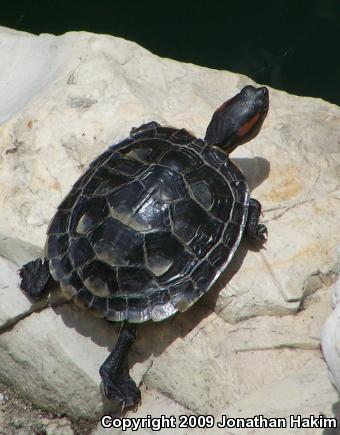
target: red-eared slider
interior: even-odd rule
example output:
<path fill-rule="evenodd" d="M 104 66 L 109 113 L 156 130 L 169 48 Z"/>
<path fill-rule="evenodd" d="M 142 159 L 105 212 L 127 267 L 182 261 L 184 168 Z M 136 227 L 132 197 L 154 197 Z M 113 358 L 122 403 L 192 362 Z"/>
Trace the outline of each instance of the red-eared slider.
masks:
<path fill-rule="evenodd" d="M 112 146 L 92 162 L 84 175 L 80 177 L 60 205 L 48 228 L 44 260 L 34 260 L 23 266 L 20 272 L 22 277 L 21 288 L 34 298 L 38 298 L 47 285 L 50 275 L 59 282 L 64 293 L 78 305 L 89 309 L 92 313 L 109 321 L 123 322 L 116 346 L 100 369 L 106 396 L 127 406 L 133 406 L 140 401 L 140 391 L 129 375 L 126 356 L 135 338 L 135 324 L 149 320 L 160 321 L 180 311 L 185 311 L 206 293 L 233 257 L 243 234 L 260 242 L 266 241 L 267 227 L 258 223 L 261 210 L 260 202 L 249 198 L 249 189 L 243 173 L 229 158 L 229 154 L 235 147 L 248 141 L 257 135 L 267 114 L 269 102 L 268 92 L 265 87 L 246 86 L 241 92 L 226 102 L 214 113 L 203 140 L 197 138 L 187 130 L 161 126 L 154 121 L 132 129 L 128 138 Z"/>

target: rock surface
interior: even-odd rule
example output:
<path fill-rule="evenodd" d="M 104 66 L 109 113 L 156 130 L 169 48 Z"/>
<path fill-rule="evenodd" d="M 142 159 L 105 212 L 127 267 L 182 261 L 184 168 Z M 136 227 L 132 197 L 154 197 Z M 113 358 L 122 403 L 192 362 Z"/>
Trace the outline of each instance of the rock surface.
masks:
<path fill-rule="evenodd" d="M 240 400 L 234 405 L 228 409 L 228 414 L 234 417 L 245 417 L 263 414 L 263 409 L 266 417 L 282 417 L 286 418 L 287 424 L 287 429 L 281 429 L 280 433 L 319 434 L 323 434 L 328 433 L 327 429 L 313 428 L 296 428 L 290 421 L 290 415 L 294 416 L 301 415 L 305 417 L 312 415 L 317 416 L 321 415 L 332 416 L 334 411 L 333 404 L 338 402 L 338 396 L 328 383 L 328 375 L 323 362 L 320 358 L 313 358 L 306 366 L 285 379 L 274 382 L 269 386 L 265 386 L 252 393 Z M 269 429 L 265 428 L 265 433 L 278 433 L 278 429 Z M 233 430 L 232 434 L 244 434 L 244 429 Z M 333 430 L 331 433 L 336 434 L 340 432 Z M 338 403 L 336 409 L 339 409 Z"/>
<path fill-rule="evenodd" d="M 53 415 L 34 407 L 28 402 L 17 396 L 11 390 L 0 383 L 0 435 L 85 435 L 89 434 L 94 424 L 86 422 L 80 425 L 76 425 L 70 422 L 68 418 Z"/>
<path fill-rule="evenodd" d="M 187 435 L 192 429 L 178 427 L 180 422 L 180 416 L 182 415 L 191 414 L 191 411 L 187 409 L 160 393 L 154 390 L 143 390 L 143 406 L 139 407 L 136 413 L 129 415 L 130 418 L 139 419 L 147 418 L 148 415 L 153 417 L 155 419 L 161 419 L 161 415 L 168 416 L 174 416 L 177 426 L 176 428 L 170 427 L 163 428 L 160 432 L 162 434 L 171 435 L 175 433 L 177 435 Z M 99 423 L 97 427 L 93 432 L 92 435 L 132 435 L 136 433 L 139 435 L 150 435 L 157 432 L 150 427 L 139 428 L 137 432 L 129 428 L 127 430 L 115 429 L 104 427 Z M 209 429 L 195 428 L 195 435 L 204 435 L 209 434 Z M 155 421 L 154 425 L 159 424 Z"/>
<path fill-rule="evenodd" d="M 322 350 L 328 366 L 331 380 L 336 389 L 340 394 L 340 275 L 340 244 L 338 247 L 338 265 L 337 270 L 338 278 L 332 289 L 332 300 L 333 310 L 327 319 L 323 327 L 321 339 Z"/>
<path fill-rule="evenodd" d="M 113 407 L 102 398 L 98 369 L 115 342 L 116 328 L 67 304 L 51 309 L 48 302 L 33 307 L 17 288 L 16 270 L 22 263 L 42 254 L 47 225 L 60 201 L 93 158 L 111 144 L 128 135 L 131 127 L 152 120 L 189 129 L 202 136 L 215 108 L 251 81 L 246 77 L 223 71 L 215 71 L 158 57 L 133 43 L 117 38 L 80 32 L 60 36 L 46 35 L 35 36 L 0 27 L 0 121 L 0 203 L 4 205 L 0 218 L 0 378 L 41 407 L 65 413 L 74 419 L 85 418 L 94 420 Z M 241 412 L 250 416 L 255 412 L 270 416 L 285 416 L 297 409 L 303 413 L 323 412 L 330 417 L 337 395 L 326 375 L 327 371 L 319 350 L 321 327 L 330 310 L 329 286 L 334 278 L 336 236 L 340 231 L 340 188 L 340 108 L 318 99 L 297 97 L 271 89 L 269 115 L 259 136 L 232 154 L 247 176 L 255 198 L 261 201 L 270 236 L 265 250 L 256 253 L 244 242 L 229 269 L 212 291 L 189 311 L 159 324 L 141 325 L 131 359 L 132 375 L 142 386 L 147 408 L 140 407 L 137 415 L 156 414 L 160 402 L 164 413 L 174 405 L 175 412 L 220 414 Z M 268 397 L 275 394 L 275 406 Z M 288 397 L 292 397 L 292 404 L 287 406 Z"/>

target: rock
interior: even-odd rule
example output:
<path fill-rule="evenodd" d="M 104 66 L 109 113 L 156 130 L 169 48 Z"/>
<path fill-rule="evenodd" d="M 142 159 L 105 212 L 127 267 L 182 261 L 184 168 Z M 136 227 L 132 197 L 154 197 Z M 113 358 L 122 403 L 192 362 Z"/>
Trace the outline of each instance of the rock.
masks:
<path fill-rule="evenodd" d="M 148 324 L 140 326 L 134 350 L 130 358 L 133 378 L 153 390 L 150 394 L 154 394 L 158 391 L 173 399 L 190 413 L 219 413 L 229 405 L 262 387 L 294 374 L 319 354 L 319 329 L 329 311 L 329 296 L 327 290 L 313 295 L 317 303 L 310 302 L 306 309 L 294 316 L 274 317 L 260 317 L 243 321 L 236 325 L 230 325 L 214 313 L 198 306 L 187 312 L 156 325 Z M 108 354 L 107 347 L 112 348 L 116 339 L 115 327 L 80 310 L 75 306 L 68 304 L 33 314 L 21 321 L 10 331 L 0 336 L 0 357 L 1 377 L 23 395 L 30 398 L 39 406 L 50 411 L 64 413 L 74 418 L 98 419 L 103 413 L 112 410 L 112 403 L 103 400 L 100 390 L 100 380 L 98 369 Z M 143 400 L 141 412 L 145 412 Z"/>
<path fill-rule="evenodd" d="M 60 435 L 73 435 L 74 433 L 81 434 L 89 433 L 93 424 L 84 421 L 77 425 L 73 424 L 65 417 L 61 417 L 53 416 L 40 409 L 40 410 L 24 399 L 19 397 L 7 386 L 0 384 L 0 388 L 3 393 L 0 394 L 0 433 L 4 435 Z M 1 396 L 5 399 L 1 402 Z"/>
<path fill-rule="evenodd" d="M 189 410 L 181 406 L 172 400 L 160 393 L 149 389 L 142 389 L 143 405 L 134 413 L 128 413 L 125 417 L 129 419 L 136 419 L 136 424 L 138 424 L 138 420 L 150 416 L 154 419 L 153 424 L 153 431 L 151 427 L 139 428 L 136 432 L 129 428 L 124 431 L 120 428 L 115 429 L 103 427 L 100 422 L 96 428 L 90 435 L 132 435 L 136 433 L 139 435 L 150 435 L 156 433 L 157 424 L 161 423 L 155 419 L 161 419 L 162 415 L 169 418 L 171 415 L 175 418 L 174 420 L 177 427 L 175 428 L 170 426 L 171 422 L 167 423 L 168 427 L 160 430 L 160 433 L 165 434 L 187 435 L 190 431 L 194 430 L 195 435 L 202 435 L 211 433 L 209 429 L 200 429 L 196 427 L 195 429 L 181 428 L 180 425 L 180 416 L 183 415 L 190 414 Z"/>
<path fill-rule="evenodd" d="M 157 57 L 135 44 L 118 38 L 81 33 L 71 33 L 58 37 L 51 35 L 35 36 L 3 29 L 1 51 L 3 62 L 0 84 L 1 95 L 0 116 L 4 121 L 1 128 L 0 199 L 8 204 L 0 217 L 1 254 L 19 265 L 43 251 L 46 227 L 58 204 L 91 160 L 110 144 L 128 135 L 131 128 L 151 119 L 187 128 L 202 136 L 214 110 L 220 103 L 234 94 L 245 84 L 251 82 L 248 78 L 235 74 L 210 70 Z M 296 97 L 271 89 L 271 105 L 268 117 L 260 135 L 249 144 L 238 149 L 233 155 L 249 177 L 250 184 L 257 198 L 262 202 L 270 236 L 266 252 L 240 252 L 234 265 L 236 271 L 242 266 L 242 273 L 235 276 L 221 291 L 218 298 L 212 296 L 208 302 L 228 321 L 233 322 L 256 315 L 288 314 L 296 311 L 302 299 L 306 280 L 320 270 L 330 271 L 335 261 L 332 255 L 335 245 L 333 234 L 340 225 L 337 218 L 340 204 L 336 197 L 338 191 L 339 131 L 340 108 L 317 99 Z"/>
<path fill-rule="evenodd" d="M 54 419 L 52 420 L 46 418 L 41 420 L 40 424 L 41 424 L 43 430 L 45 431 L 46 435 L 74 435 L 74 431 L 73 431 L 69 421 L 65 418 Z"/>
<path fill-rule="evenodd" d="M 291 434 L 294 433 L 313 435 L 311 434 L 319 435 L 329 433 L 319 428 L 311 428 L 299 429 L 289 426 L 289 419 L 290 415 L 306 417 L 323 415 L 326 417 L 334 417 L 331 405 L 338 401 L 338 396 L 332 386 L 328 381 L 327 371 L 323 362 L 320 358 L 312 358 L 305 366 L 295 373 L 283 380 L 279 380 L 268 386 L 264 386 L 226 409 L 226 413 L 230 416 L 237 418 L 242 417 L 246 418 L 250 416 L 261 415 L 268 417 L 279 417 L 286 418 L 287 422 L 287 429 L 282 430 L 283 433 Z M 244 429 L 233 429 L 233 434 L 245 434 Z M 265 428 L 267 434 L 278 433 L 278 429 L 271 429 Z M 263 433 L 263 431 L 259 430 L 252 433 Z"/>
<path fill-rule="evenodd" d="M 246 77 L 223 71 L 215 71 L 158 57 L 135 44 L 116 37 L 75 32 L 56 37 L 52 35 L 37 36 L 0 28 L 1 43 L 0 92 L 0 202 L 6 204 L 0 216 L 0 378 L 41 407 L 79 419 L 97 420 L 103 412 L 112 411 L 112 404 L 102 398 L 98 370 L 116 340 L 116 327 L 66 304 L 53 309 L 47 299 L 40 305 L 30 306 L 26 298 L 17 288 L 16 268 L 27 261 L 42 254 L 47 226 L 58 204 L 90 162 L 109 145 L 128 135 L 131 127 L 152 120 L 189 129 L 202 137 L 214 110 L 251 80 Z M 301 405 L 306 412 L 315 412 L 319 407 L 329 413 L 336 399 L 319 354 L 320 328 L 330 309 L 327 289 L 335 270 L 335 235 L 340 231 L 339 172 L 340 108 L 318 99 L 297 97 L 271 89 L 269 115 L 259 136 L 250 143 L 238 148 L 232 156 L 248 177 L 253 194 L 263 205 L 264 221 L 270 230 L 266 250 L 257 251 L 244 241 L 231 265 L 212 291 L 189 311 L 159 324 L 141 325 L 131 358 L 132 376 L 142 386 L 146 402 L 138 411 L 139 415 L 159 415 L 157 409 L 174 408 L 174 412 L 220 414 L 227 410 L 243 409 L 246 414 L 257 410 L 278 416 Z M 289 390 L 302 387 L 310 378 L 311 382 L 299 399 L 295 393 L 292 408 L 285 407 Z M 269 398 L 272 390 L 278 400 L 274 407 Z M 321 373 L 322 387 L 317 378 L 316 373 Z"/>
<path fill-rule="evenodd" d="M 0 353 L 1 379 L 13 387 L 25 397 L 30 399 L 38 406 L 52 412 L 66 414 L 75 419 L 96 419 L 105 412 L 114 410 L 112 402 L 103 399 L 103 395 L 100 390 L 100 378 L 98 370 L 108 355 L 108 346 L 112 348 L 116 340 L 117 335 L 114 326 L 100 319 L 95 318 L 80 310 L 72 304 L 66 304 L 54 309 L 49 308 L 39 313 L 34 313 L 17 324 L 8 332 L 0 335 Z M 138 384 L 150 363 L 146 361 L 141 363 L 135 361 L 132 371 L 132 375 Z"/>
<path fill-rule="evenodd" d="M 192 328 L 183 326 L 189 320 L 183 315 L 173 321 L 172 328 L 181 331 L 190 330 L 185 334 L 177 334 L 182 336 L 174 341 L 154 360 L 153 364 L 144 377 L 145 384 L 167 395 L 196 413 L 213 414 L 223 410 L 231 403 L 235 403 L 244 396 L 266 385 L 270 385 L 279 379 L 284 379 L 299 370 L 319 354 L 320 333 L 321 327 L 329 312 L 329 296 L 327 290 L 314 295 L 315 301 L 297 315 L 280 317 L 259 317 L 242 321 L 235 325 L 231 325 L 212 313 L 199 322 L 199 327 Z M 141 341 L 136 343 L 136 349 L 141 350 L 147 348 L 146 337 L 153 337 L 152 332 L 145 334 L 140 331 Z M 165 339 L 161 332 L 161 339 Z"/>
<path fill-rule="evenodd" d="M 20 279 L 17 273 L 19 267 L 11 262 L 0 256 L 0 330 L 9 326 L 33 311 L 46 305 L 46 301 L 41 301 L 33 305 L 26 297 L 25 298 L 19 288 L 19 283 Z"/>
<path fill-rule="evenodd" d="M 20 279 L 18 272 L 20 266 L 13 263 L 0 256 L 0 331 L 8 327 L 33 312 L 49 306 L 56 306 L 66 301 L 65 298 L 59 288 L 53 287 L 53 291 L 50 295 L 46 295 L 40 300 L 36 302 L 32 301 L 26 296 L 22 292 L 19 287 Z"/>
<path fill-rule="evenodd" d="M 4 258 L 0 258 L 0 328 L 5 327 L 11 322 L 15 322 L 31 310 L 31 304 L 27 299 L 23 298 L 18 288 L 19 286 L 19 277 L 17 274 L 18 267 Z"/>
<path fill-rule="evenodd" d="M 337 391 L 340 393 L 340 343 L 339 339 L 340 331 L 340 277 L 334 285 L 332 290 L 333 302 L 333 310 L 327 319 L 323 327 L 321 340 L 322 350 L 323 353 L 328 366 L 330 378 Z M 339 253 L 340 255 L 340 248 Z"/>

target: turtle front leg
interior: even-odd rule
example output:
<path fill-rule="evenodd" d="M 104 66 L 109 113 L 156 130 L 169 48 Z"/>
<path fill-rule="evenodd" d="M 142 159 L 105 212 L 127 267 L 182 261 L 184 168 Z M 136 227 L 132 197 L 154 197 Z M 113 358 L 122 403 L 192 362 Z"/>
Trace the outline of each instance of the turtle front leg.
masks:
<path fill-rule="evenodd" d="M 124 321 L 120 330 L 116 345 L 111 353 L 100 368 L 99 373 L 102 378 L 105 396 L 109 399 L 119 402 L 123 407 L 133 407 L 139 404 L 141 399 L 141 392 L 129 375 L 128 360 L 128 354 L 136 337 L 136 326 L 125 322 Z"/>
<path fill-rule="evenodd" d="M 40 258 L 35 260 L 31 261 L 24 265 L 22 267 L 19 271 L 19 274 L 21 278 L 20 288 L 32 298 L 35 300 L 39 299 L 43 294 L 46 288 L 51 277 L 49 270 L 49 262 L 45 259 L 41 260 Z"/>
<path fill-rule="evenodd" d="M 262 243 L 267 241 L 267 237 L 268 231 L 266 225 L 262 224 L 259 224 L 259 220 L 261 213 L 261 205 L 256 199 L 250 198 L 249 203 L 248 216 L 245 228 L 245 232 L 246 236 L 252 239 Z"/>

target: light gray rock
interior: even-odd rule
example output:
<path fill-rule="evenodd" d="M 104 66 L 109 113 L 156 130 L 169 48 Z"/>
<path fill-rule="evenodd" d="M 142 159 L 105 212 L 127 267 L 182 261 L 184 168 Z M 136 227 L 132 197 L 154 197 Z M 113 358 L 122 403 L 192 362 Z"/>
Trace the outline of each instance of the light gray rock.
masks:
<path fill-rule="evenodd" d="M 333 310 L 328 317 L 323 327 L 321 339 L 322 350 L 328 366 L 330 378 L 337 391 L 340 393 L 340 278 L 338 278 L 332 289 Z M 339 259 L 340 261 L 340 246 L 338 249 Z"/>
<path fill-rule="evenodd" d="M 0 330 L 16 322 L 30 313 L 47 305 L 47 300 L 42 300 L 34 304 L 33 304 L 23 295 L 19 288 L 19 283 L 20 279 L 17 271 L 19 267 L 13 263 L 0 256 Z"/>
<path fill-rule="evenodd" d="M 172 400 L 157 391 L 142 389 L 143 405 L 134 413 L 128 413 L 125 417 L 128 419 L 135 419 L 138 425 L 138 420 L 145 419 L 150 415 L 155 420 L 146 427 L 139 427 L 137 431 L 133 431 L 131 427 L 124 431 L 121 429 L 105 428 L 99 423 L 96 429 L 90 435 L 132 435 L 136 433 L 139 435 L 150 435 L 158 432 L 156 429 L 158 424 L 160 424 L 157 419 L 161 420 L 162 415 L 168 417 L 173 416 L 176 428 L 170 426 L 171 422 L 167 423 L 168 427 L 160 429 L 160 433 L 168 435 L 168 434 L 185 435 L 195 432 L 194 433 L 198 435 L 211 434 L 211 430 L 207 429 L 180 427 L 181 420 L 179 416 L 191 414 L 189 410 L 181 406 Z"/>
<path fill-rule="evenodd" d="M 306 417 L 323 415 L 326 417 L 334 417 L 332 406 L 338 402 L 338 395 L 328 380 L 327 370 L 322 360 L 314 357 L 305 366 L 295 373 L 288 377 L 273 383 L 269 386 L 264 386 L 252 394 L 250 394 L 245 397 L 226 409 L 228 415 L 236 418 L 241 417 L 245 418 L 257 415 L 264 415 L 267 417 L 282 417 L 287 419 L 287 429 L 258 429 L 253 432 L 249 430 L 239 429 L 233 429 L 233 434 L 249 434 L 256 433 L 260 434 L 264 433 L 279 433 L 313 435 L 319 435 L 328 433 L 327 429 L 313 428 L 302 428 L 290 427 L 289 420 L 290 415 L 299 415 Z M 338 433 L 333 430 L 329 429 L 331 433 Z"/>
<path fill-rule="evenodd" d="M 198 306 L 187 312 L 159 324 L 145 324 L 139 328 L 137 341 L 130 359 L 133 377 L 138 383 L 142 380 L 145 387 L 153 390 L 151 394 L 161 392 L 186 408 L 189 413 L 210 413 L 216 415 L 230 404 L 267 385 L 290 376 L 319 354 L 319 344 L 320 326 L 329 312 L 329 296 L 327 290 L 312 296 L 318 300 L 295 316 L 275 317 L 260 317 L 243 321 L 236 325 L 230 325 L 213 313 Z M 102 413 L 112 410 L 111 404 L 103 399 L 100 389 L 100 378 L 97 370 L 116 341 L 116 328 L 101 319 L 97 319 L 69 304 L 31 315 L 17 324 L 11 331 L 0 335 L 0 377 L 17 390 L 43 408 L 64 413 L 74 418 L 85 417 L 91 419 L 99 418 Z M 141 412 L 145 412 L 143 400 Z M 154 407 L 159 409 L 156 401 Z"/>
<path fill-rule="evenodd" d="M 93 158 L 111 144 L 128 135 L 131 127 L 152 120 L 189 129 L 202 136 L 214 110 L 251 80 L 246 77 L 223 71 L 215 71 L 158 57 L 131 42 L 109 36 L 75 32 L 56 37 L 52 35 L 36 36 L 1 28 L 0 96 L 0 203 L 5 205 L 0 216 L 0 324 L 4 329 L 0 336 L 0 377 L 39 406 L 78 418 L 94 419 L 113 406 L 102 399 L 98 369 L 115 342 L 115 327 L 67 305 L 40 310 L 51 302 L 32 308 L 17 287 L 16 266 L 42 254 L 46 228 L 58 204 Z M 269 240 L 264 251 L 254 253 L 244 242 L 226 274 L 211 292 L 189 311 L 157 325 L 149 324 L 140 326 L 134 352 L 131 356 L 132 377 L 142 383 L 147 407 L 139 409 L 137 415 L 156 414 L 158 405 L 165 411 L 173 407 L 176 412 L 212 413 L 217 416 L 232 406 L 249 413 L 256 408 L 279 416 L 290 391 L 313 379 L 303 396 L 306 413 L 320 408 L 329 411 L 335 399 L 330 382 L 322 375 L 323 388 L 314 374 L 326 369 L 319 352 L 320 328 L 330 309 L 329 298 L 326 288 L 334 274 L 336 237 L 340 230 L 339 211 L 340 108 L 318 99 L 297 97 L 271 89 L 269 115 L 259 136 L 250 143 L 237 149 L 233 156 L 247 176 L 254 195 L 263 205 L 264 221 L 269 227 Z M 274 408 L 269 405 L 269 391 L 274 391 L 278 400 Z M 319 387 L 323 393 L 317 397 Z"/>
<path fill-rule="evenodd" d="M 197 413 L 216 414 L 242 398 L 266 385 L 270 385 L 280 379 L 284 379 L 302 368 L 312 359 L 319 356 L 321 328 L 329 312 L 329 292 L 325 290 L 313 296 L 314 300 L 310 300 L 306 309 L 294 316 L 274 317 L 259 317 L 246 320 L 233 325 L 227 323 L 213 313 L 201 320 L 196 328 L 190 328 L 187 317 L 179 316 L 172 324 L 173 329 L 178 329 L 180 337 L 173 341 L 166 348 L 153 362 L 153 364 L 144 377 L 145 384 L 164 393 Z M 140 331 L 141 340 L 135 344 L 137 349 L 147 348 L 146 337 L 153 337 L 153 333 L 145 334 Z M 165 339 L 161 331 L 161 339 Z M 190 331 L 183 334 L 186 329 Z"/>
<path fill-rule="evenodd" d="M 23 294 L 19 287 L 20 281 L 18 270 L 20 266 L 15 264 L 0 256 L 0 331 L 8 327 L 33 312 L 40 310 L 49 306 L 57 306 L 65 302 L 65 298 L 58 286 L 53 285 L 53 292 L 47 294 L 39 300 L 35 302 L 29 300 L 29 298 Z"/>
<path fill-rule="evenodd" d="M 31 304 L 27 299 L 23 298 L 21 293 L 18 288 L 19 286 L 19 277 L 17 274 L 18 267 L 4 258 L 0 257 L 0 329 L 6 326 L 11 322 L 15 322 L 31 310 Z"/>
<path fill-rule="evenodd" d="M 0 218 L 1 254 L 19 264 L 40 252 L 44 243 L 46 227 L 57 205 L 89 162 L 109 144 L 127 135 L 132 126 L 153 119 L 169 124 L 188 128 L 202 136 L 214 109 L 250 80 L 236 74 L 214 71 L 157 57 L 133 43 L 117 38 L 81 33 L 71 33 L 58 37 L 43 35 L 38 37 L 4 29 L 2 33 L 3 70 L 0 74 L 0 91 L 4 96 L 0 108 L 4 122 L 1 129 L 0 199 L 8 204 Z M 333 235 L 340 224 L 336 217 L 340 207 L 336 195 L 338 190 L 339 130 L 339 109 L 321 100 L 295 97 L 271 89 L 271 106 L 268 118 L 260 135 L 233 155 L 249 177 L 252 188 L 256 188 L 255 196 L 262 202 L 270 236 L 266 252 L 248 252 L 242 262 L 242 271 L 220 292 L 216 308 L 226 320 L 232 322 L 255 315 L 287 314 L 297 310 L 307 278 L 319 270 L 330 270 L 334 263 L 332 254 L 335 243 Z M 48 64 L 48 74 L 42 68 Z"/>
<path fill-rule="evenodd" d="M 89 315 L 69 303 L 54 309 L 49 308 L 39 313 L 34 313 L 24 319 L 7 332 L 0 335 L 0 378 L 13 387 L 25 397 L 29 398 L 38 406 L 56 413 L 65 413 L 75 419 L 81 418 L 86 419 L 98 418 L 101 414 L 115 409 L 110 401 L 104 400 L 100 388 L 99 368 L 108 355 L 108 347 L 112 348 L 117 338 L 115 326 Z M 133 366 L 132 375 L 138 384 L 151 362 L 144 360 L 140 362 L 132 357 Z"/>

